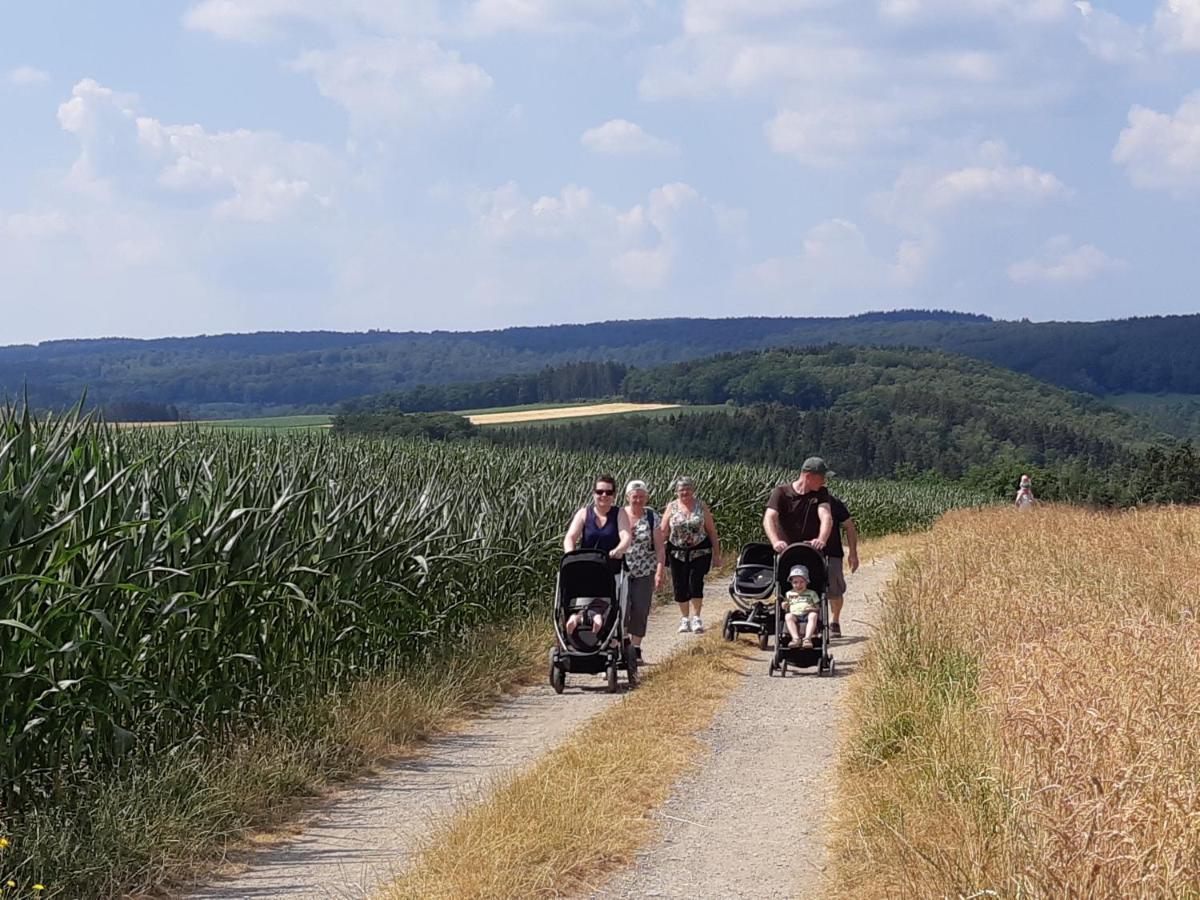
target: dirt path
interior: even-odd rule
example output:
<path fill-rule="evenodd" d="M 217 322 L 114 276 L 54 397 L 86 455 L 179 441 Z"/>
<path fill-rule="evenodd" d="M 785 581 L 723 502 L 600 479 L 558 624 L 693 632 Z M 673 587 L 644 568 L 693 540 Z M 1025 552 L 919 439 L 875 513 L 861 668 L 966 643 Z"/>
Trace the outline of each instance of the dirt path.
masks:
<path fill-rule="evenodd" d="M 616 898 L 784 898 L 820 894 L 826 856 L 826 822 L 829 816 L 841 705 L 847 682 L 864 654 L 880 611 L 880 596 L 895 568 L 892 559 L 881 559 L 863 566 L 850 580 L 843 618 L 844 638 L 833 643 L 837 677 L 818 679 L 813 668 L 784 678 L 768 678 L 766 653 L 702 737 L 709 751 L 700 768 L 678 786 L 659 812 L 663 840 L 640 853 L 636 864 L 594 893 L 593 900 Z M 769 773 L 787 770 L 792 773 L 788 787 Z"/>
<path fill-rule="evenodd" d="M 430 826 L 461 807 L 481 799 L 496 780 L 533 761 L 591 717 L 622 696 L 605 693 L 602 676 L 571 675 L 564 695 L 557 697 L 547 683 L 531 687 L 455 733 L 432 742 L 420 756 L 395 765 L 334 795 L 297 837 L 253 855 L 244 870 L 189 895 L 196 900 L 250 900 L 254 898 L 359 898 L 401 871 Z M 652 665 L 694 637 L 677 633 L 678 609 L 673 604 L 653 610 L 644 647 L 646 663 Z M 704 616 L 707 627 L 719 626 L 729 602 L 727 598 L 706 603 Z M 712 576 L 708 593 L 715 599 L 725 594 L 726 576 Z"/>

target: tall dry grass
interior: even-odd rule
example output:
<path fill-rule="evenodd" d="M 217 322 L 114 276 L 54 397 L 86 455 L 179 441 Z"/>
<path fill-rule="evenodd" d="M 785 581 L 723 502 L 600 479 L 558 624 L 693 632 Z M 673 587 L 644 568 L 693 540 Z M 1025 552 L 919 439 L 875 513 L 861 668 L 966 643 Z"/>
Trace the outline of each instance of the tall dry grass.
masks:
<path fill-rule="evenodd" d="M 1006 510 L 949 514 L 902 565 L 887 602 L 883 626 L 855 691 L 842 779 L 848 800 L 839 807 L 835 856 L 837 893 L 847 896 L 977 896 L 991 890 L 1002 896 L 1179 896 L 1200 893 L 1200 527 L 1200 509 L 1162 509 L 1115 514 L 1049 507 L 1028 515 Z"/>

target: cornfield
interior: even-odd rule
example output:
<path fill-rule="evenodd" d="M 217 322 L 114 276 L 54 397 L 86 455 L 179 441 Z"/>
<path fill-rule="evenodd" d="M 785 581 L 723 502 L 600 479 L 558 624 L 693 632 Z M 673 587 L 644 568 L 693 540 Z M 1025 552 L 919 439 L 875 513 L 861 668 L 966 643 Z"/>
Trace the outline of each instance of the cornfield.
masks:
<path fill-rule="evenodd" d="M 43 420 L 11 409 L 0 412 L 0 803 L 10 813 L 68 781 L 141 754 L 161 754 L 194 742 L 216 741 L 295 699 L 336 690 L 485 622 L 502 620 L 548 601 L 565 522 L 590 493 L 592 475 L 602 470 L 649 480 L 660 509 L 675 475 L 695 476 L 730 549 L 759 534 L 763 502 L 770 488 L 790 473 L 749 467 L 694 464 L 675 459 L 343 438 L 311 433 L 274 435 L 183 429 L 116 430 L 75 416 Z M 837 488 L 868 534 L 924 526 L 949 507 L 978 504 L 981 498 L 951 489 L 839 482 Z"/>

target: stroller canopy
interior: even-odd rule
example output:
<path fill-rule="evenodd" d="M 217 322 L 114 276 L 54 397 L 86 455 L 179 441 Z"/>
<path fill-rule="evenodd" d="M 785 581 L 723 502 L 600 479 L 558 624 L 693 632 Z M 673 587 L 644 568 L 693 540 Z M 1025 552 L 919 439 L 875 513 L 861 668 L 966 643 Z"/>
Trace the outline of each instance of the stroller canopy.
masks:
<path fill-rule="evenodd" d="M 796 543 L 790 545 L 778 555 L 776 567 L 776 580 L 779 596 L 783 597 L 791 588 L 788 573 L 794 565 L 803 565 L 809 570 L 808 588 L 823 596 L 826 591 L 826 566 L 823 554 L 807 544 Z"/>
<path fill-rule="evenodd" d="M 580 598 L 604 597 L 612 600 L 616 600 L 616 579 L 608 554 L 602 551 L 586 549 L 565 554 L 560 565 L 559 576 L 559 599 L 562 604 L 569 606 L 570 601 Z"/>

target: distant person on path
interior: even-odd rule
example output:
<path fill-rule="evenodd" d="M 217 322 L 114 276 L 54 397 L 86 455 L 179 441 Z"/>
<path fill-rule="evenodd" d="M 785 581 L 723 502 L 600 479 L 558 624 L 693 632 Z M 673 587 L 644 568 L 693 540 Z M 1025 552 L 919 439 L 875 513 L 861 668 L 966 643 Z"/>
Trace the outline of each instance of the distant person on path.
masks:
<path fill-rule="evenodd" d="M 625 556 L 628 578 L 626 628 L 636 652 L 638 662 L 642 661 L 641 643 L 646 633 L 649 613 L 654 592 L 662 586 L 665 567 L 665 541 L 659 530 L 659 519 L 655 511 L 646 505 L 648 501 L 648 488 L 644 481 L 635 479 L 628 482 L 625 491 L 627 503 L 623 510 L 631 525 L 632 541 Z"/>
<path fill-rule="evenodd" d="M 704 630 L 701 615 L 703 599 L 704 578 L 712 566 L 720 566 L 720 541 L 712 516 L 705 504 L 696 498 L 694 480 L 689 477 L 680 477 L 675 484 L 677 497 L 666 505 L 660 527 L 661 536 L 665 540 L 673 584 L 674 596 L 680 610 L 681 620 L 678 631 L 700 633 Z"/>
<path fill-rule="evenodd" d="M 1015 498 L 1014 504 L 1017 509 L 1024 510 L 1031 509 L 1037 502 L 1032 490 L 1030 476 L 1023 474 L 1020 478 L 1019 488 Z"/>
<path fill-rule="evenodd" d="M 598 477 L 594 483 L 592 504 L 577 511 L 572 520 L 563 541 L 563 551 L 568 553 L 576 549 L 594 549 L 606 552 L 615 570 L 619 570 L 620 564 L 632 540 L 630 521 L 624 510 L 616 505 L 616 482 L 613 476 L 605 474 Z"/>
<path fill-rule="evenodd" d="M 786 593 L 784 603 L 786 611 L 785 623 L 794 645 L 798 645 L 806 649 L 812 649 L 818 623 L 820 599 L 816 592 L 808 588 L 809 572 L 806 566 L 796 565 L 789 570 L 789 580 L 792 589 Z M 805 633 L 802 640 L 799 631 L 799 621 L 802 616 L 806 620 Z"/>
<path fill-rule="evenodd" d="M 782 552 L 790 543 L 806 542 L 819 551 L 824 551 L 829 543 L 834 526 L 830 492 L 825 485 L 828 469 L 824 460 L 818 457 L 810 457 L 803 462 L 799 476 L 793 483 L 777 486 L 770 496 L 763 520 L 763 528 L 776 553 Z"/>
<path fill-rule="evenodd" d="M 827 566 L 827 594 L 830 604 L 830 618 L 829 629 L 831 637 L 842 637 L 840 619 L 847 587 L 843 562 L 848 563 L 851 574 L 859 568 L 859 559 L 857 550 L 858 536 L 856 525 L 849 510 L 839 498 L 830 494 L 830 506 L 834 524 L 825 550 Z M 841 531 L 845 530 L 845 549 L 843 549 Z"/>

